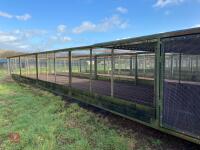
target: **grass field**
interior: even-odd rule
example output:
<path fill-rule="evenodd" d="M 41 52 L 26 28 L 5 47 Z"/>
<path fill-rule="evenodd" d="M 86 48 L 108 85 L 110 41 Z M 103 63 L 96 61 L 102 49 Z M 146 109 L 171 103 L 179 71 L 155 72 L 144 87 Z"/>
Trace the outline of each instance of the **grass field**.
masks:
<path fill-rule="evenodd" d="M 0 70 L 0 150 L 18 150 L 22 149 L 31 150 L 96 150 L 131 150 L 136 149 L 140 150 L 169 149 L 196 149 L 196 145 L 175 138 L 167 135 L 162 136 L 159 132 L 155 131 L 133 122 L 107 113 L 100 113 L 90 108 L 86 109 L 81 107 L 77 104 L 62 101 L 60 97 L 55 96 L 48 92 L 35 88 L 23 85 L 19 85 L 6 76 L 6 71 Z M 13 141 L 11 135 L 18 135 L 17 140 Z"/>

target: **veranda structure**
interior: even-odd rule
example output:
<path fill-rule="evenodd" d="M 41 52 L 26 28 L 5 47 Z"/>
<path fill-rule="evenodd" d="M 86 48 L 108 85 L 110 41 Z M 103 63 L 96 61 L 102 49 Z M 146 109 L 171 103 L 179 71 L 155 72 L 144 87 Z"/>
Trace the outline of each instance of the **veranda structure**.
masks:
<path fill-rule="evenodd" d="M 133 120 L 159 130 L 185 139 L 196 143 L 200 143 L 200 28 L 194 28 L 185 30 L 158 34 L 147 36 L 94 44 L 89 46 L 69 48 L 15 56 L 8 58 L 9 66 L 9 71 L 13 78 L 21 82 L 37 85 L 53 92 L 111 112 Z"/>

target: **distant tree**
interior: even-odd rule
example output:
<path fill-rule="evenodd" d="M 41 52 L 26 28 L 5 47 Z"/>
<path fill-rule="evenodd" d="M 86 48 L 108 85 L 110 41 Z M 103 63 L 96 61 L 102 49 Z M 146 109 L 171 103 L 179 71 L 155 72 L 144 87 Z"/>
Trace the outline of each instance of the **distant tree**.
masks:
<path fill-rule="evenodd" d="M 0 50 L 0 58 L 4 58 L 12 56 L 24 54 L 23 52 L 19 52 L 12 50 Z"/>

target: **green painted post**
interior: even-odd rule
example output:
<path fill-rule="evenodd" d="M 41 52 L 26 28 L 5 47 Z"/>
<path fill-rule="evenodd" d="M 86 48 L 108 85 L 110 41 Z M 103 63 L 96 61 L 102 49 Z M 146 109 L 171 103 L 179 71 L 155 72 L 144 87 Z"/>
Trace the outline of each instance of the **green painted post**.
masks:
<path fill-rule="evenodd" d="M 69 93 L 68 93 L 70 97 L 72 94 L 72 62 L 71 64 L 72 58 L 71 51 L 69 51 L 68 54 L 68 63 L 69 67 L 68 65 L 69 72 L 68 70 L 69 74 Z"/>
<path fill-rule="evenodd" d="M 82 70 L 81 59 L 79 61 L 79 68 L 80 66 L 79 70 L 80 68 L 80 74 Z"/>
<path fill-rule="evenodd" d="M 114 97 L 114 49 L 112 49 L 111 52 L 111 97 Z"/>
<path fill-rule="evenodd" d="M 19 55 L 19 65 L 20 73 L 20 77 L 22 75 L 21 64 L 21 57 Z"/>
<path fill-rule="evenodd" d="M 92 92 L 92 49 L 90 49 L 90 79 L 89 90 L 91 94 Z"/>
<path fill-rule="evenodd" d="M 171 65 L 170 69 L 172 69 L 170 71 L 171 75 L 171 79 L 173 79 L 173 55 L 172 53 L 170 58 L 171 60 Z"/>
<path fill-rule="evenodd" d="M 182 55 L 183 54 L 179 53 L 179 84 L 181 81 L 181 67 Z"/>
<path fill-rule="evenodd" d="M 29 57 L 27 57 L 27 65 L 28 73 L 28 77 L 30 74 L 30 68 L 29 65 L 30 67 L 29 62 Z"/>
<path fill-rule="evenodd" d="M 9 57 L 7 60 L 8 64 L 7 62 L 8 72 L 8 74 L 12 75 L 11 74 L 11 62 Z"/>
<path fill-rule="evenodd" d="M 106 57 L 104 57 L 104 74 L 106 74 Z"/>
<path fill-rule="evenodd" d="M 36 77 L 37 81 L 39 76 L 38 75 L 38 54 L 35 54 L 36 64 Z"/>
<path fill-rule="evenodd" d="M 163 70 L 164 62 L 164 53 L 162 49 L 161 42 L 160 38 L 159 37 L 157 44 L 156 52 L 155 63 L 156 61 L 155 65 L 155 69 L 156 67 L 155 72 L 155 95 L 156 99 L 155 99 L 156 101 L 154 103 L 156 107 L 156 125 L 159 126 L 157 127 L 162 126 L 162 112 L 163 108 L 162 110 L 163 100 L 163 89 L 164 69 Z"/>
<path fill-rule="evenodd" d="M 138 73 L 138 56 L 136 52 L 135 57 L 135 85 L 137 85 Z"/>
<path fill-rule="evenodd" d="M 130 74 L 132 77 L 133 73 L 133 58 L 134 57 L 130 56 Z"/>
<path fill-rule="evenodd" d="M 94 59 L 94 75 L 96 81 L 98 77 L 97 74 L 97 56 L 95 56 Z"/>
<path fill-rule="evenodd" d="M 56 55 L 54 51 L 54 57 L 53 61 L 54 65 L 54 74 L 55 84 L 56 82 Z"/>
<path fill-rule="evenodd" d="M 48 54 L 46 52 L 46 79 L 48 82 Z"/>

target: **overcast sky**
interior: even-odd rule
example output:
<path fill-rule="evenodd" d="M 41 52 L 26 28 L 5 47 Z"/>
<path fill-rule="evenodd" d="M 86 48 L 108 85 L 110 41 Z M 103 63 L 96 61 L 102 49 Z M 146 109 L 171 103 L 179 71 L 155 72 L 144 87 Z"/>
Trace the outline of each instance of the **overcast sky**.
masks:
<path fill-rule="evenodd" d="M 16 50 L 29 52 L 40 51 L 86 45 L 107 41 L 132 37 L 182 29 L 200 26 L 200 0 L 9 0 L 0 0 L 0 49 Z"/>

